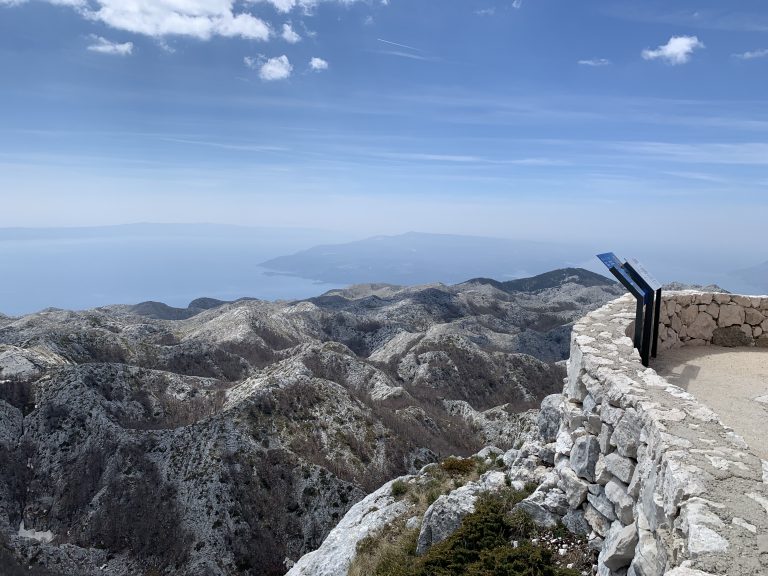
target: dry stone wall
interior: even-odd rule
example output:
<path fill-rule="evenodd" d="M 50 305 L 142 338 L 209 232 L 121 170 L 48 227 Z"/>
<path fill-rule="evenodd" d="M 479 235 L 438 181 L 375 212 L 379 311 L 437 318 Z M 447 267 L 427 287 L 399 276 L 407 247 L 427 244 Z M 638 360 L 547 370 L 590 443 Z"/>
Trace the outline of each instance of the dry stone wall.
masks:
<path fill-rule="evenodd" d="M 753 346 L 768 347 L 768 297 L 748 296 L 714 293 L 687 293 L 671 294 L 662 300 L 659 334 L 661 350 L 684 345 Z"/>
<path fill-rule="evenodd" d="M 718 416 L 688 393 L 664 380 L 651 368 L 644 368 L 629 336 L 634 316 L 634 300 L 627 295 L 582 318 L 573 328 L 569 366 L 563 396 L 563 415 L 553 448 L 557 493 L 564 493 L 567 504 L 566 525 L 588 532 L 593 546 L 600 550 L 598 572 L 601 576 L 705 576 L 712 575 L 755 576 L 768 574 L 768 464 L 752 454 L 743 439 L 720 421 Z M 663 301 L 660 323 L 661 350 L 682 345 L 768 345 L 768 298 L 685 292 L 668 294 Z"/>

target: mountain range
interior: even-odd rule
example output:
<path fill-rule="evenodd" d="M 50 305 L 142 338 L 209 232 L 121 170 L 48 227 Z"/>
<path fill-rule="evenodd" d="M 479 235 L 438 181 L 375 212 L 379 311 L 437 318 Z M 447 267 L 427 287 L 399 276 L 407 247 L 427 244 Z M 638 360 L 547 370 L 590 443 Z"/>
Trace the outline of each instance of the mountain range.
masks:
<path fill-rule="evenodd" d="M 288 564 L 318 546 L 347 510 L 382 482 L 450 454 L 465 455 L 487 445 L 512 447 L 533 423 L 532 411 L 545 395 L 561 390 L 571 322 L 624 291 L 612 281 L 582 269 L 563 269 L 524 280 L 502 281 L 480 278 L 453 285 L 359 285 L 296 301 L 196 299 L 183 309 L 156 302 L 108 306 L 77 312 L 52 309 L 20 317 L 0 316 L 0 561 L 15 573 L 87 576 L 100 574 L 283 575 Z"/>

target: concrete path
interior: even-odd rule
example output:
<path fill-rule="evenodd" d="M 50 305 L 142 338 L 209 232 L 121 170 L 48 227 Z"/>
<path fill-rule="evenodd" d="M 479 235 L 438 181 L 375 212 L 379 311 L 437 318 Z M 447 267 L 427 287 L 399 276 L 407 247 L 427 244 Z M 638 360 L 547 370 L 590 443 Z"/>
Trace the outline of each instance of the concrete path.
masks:
<path fill-rule="evenodd" d="M 684 347 L 665 351 L 651 361 L 651 367 L 670 382 L 688 391 L 720 415 L 723 423 L 731 427 L 745 439 L 754 453 L 764 459 L 768 459 L 768 349 L 758 348 L 724 348 L 712 346 L 698 347 Z"/>

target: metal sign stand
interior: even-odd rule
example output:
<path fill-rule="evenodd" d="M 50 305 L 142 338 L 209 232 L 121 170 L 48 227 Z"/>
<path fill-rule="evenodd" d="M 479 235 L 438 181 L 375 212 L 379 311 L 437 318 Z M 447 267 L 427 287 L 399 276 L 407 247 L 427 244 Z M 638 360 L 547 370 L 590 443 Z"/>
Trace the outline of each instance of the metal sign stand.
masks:
<path fill-rule="evenodd" d="M 596 255 L 619 281 L 637 299 L 634 339 L 634 346 L 640 353 L 642 364 L 648 367 L 650 355 L 655 358 L 657 353 L 658 335 L 658 319 L 660 315 L 661 293 L 661 285 L 645 268 L 637 259 L 630 259 L 623 264 L 613 252 Z"/>

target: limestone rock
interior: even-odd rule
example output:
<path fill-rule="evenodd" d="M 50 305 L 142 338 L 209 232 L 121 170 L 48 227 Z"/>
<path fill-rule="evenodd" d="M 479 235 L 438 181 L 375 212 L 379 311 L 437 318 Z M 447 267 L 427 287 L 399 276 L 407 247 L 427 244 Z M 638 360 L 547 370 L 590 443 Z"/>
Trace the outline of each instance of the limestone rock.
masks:
<path fill-rule="evenodd" d="M 605 489 L 605 494 L 608 500 L 614 504 L 614 510 L 617 517 L 623 525 L 628 525 L 634 521 L 634 516 L 633 509 L 635 502 L 629 495 L 627 491 L 627 486 L 615 478 L 606 484 Z"/>
<path fill-rule="evenodd" d="M 591 530 L 591 528 L 585 517 L 583 510 L 571 510 L 563 517 L 562 521 L 563 525 L 572 533 L 585 536 L 589 534 Z"/>
<path fill-rule="evenodd" d="M 611 438 L 611 443 L 617 446 L 617 450 L 622 456 L 635 458 L 637 455 L 637 450 L 640 440 L 640 434 L 642 425 L 637 413 L 634 409 L 628 408 L 615 429 Z"/>
<path fill-rule="evenodd" d="M 638 534 L 634 523 L 627 526 L 623 526 L 619 523 L 614 523 L 605 539 L 599 558 L 599 562 L 603 564 L 608 568 L 614 571 L 627 566 L 631 563 L 635 553 L 635 548 L 638 542 Z"/>
<path fill-rule="evenodd" d="M 529 499 L 525 499 L 517 504 L 514 508 L 522 510 L 528 514 L 536 525 L 545 528 L 552 528 L 556 526 L 560 519 L 559 517 L 548 510 L 541 504 Z"/>
<path fill-rule="evenodd" d="M 442 495 L 435 500 L 425 513 L 418 539 L 416 552 L 420 555 L 425 553 L 431 546 L 446 539 L 458 528 L 464 516 L 474 511 L 477 498 L 481 493 L 498 491 L 505 487 L 505 481 L 506 477 L 504 473 L 493 471 L 485 474 L 476 482 L 471 482 L 453 491 L 447 495 Z"/>
<path fill-rule="evenodd" d="M 557 484 L 564 493 L 571 508 L 575 509 L 579 507 L 586 499 L 589 486 L 587 482 L 579 478 L 571 468 L 565 467 L 560 472 L 560 482 Z"/>
<path fill-rule="evenodd" d="M 728 304 L 720 307 L 720 311 L 718 319 L 718 327 L 726 327 L 743 324 L 745 321 L 745 311 L 742 306 L 735 304 Z"/>
<path fill-rule="evenodd" d="M 752 342 L 751 334 L 748 336 L 741 328 L 741 326 L 734 326 L 714 329 L 712 337 L 712 344 L 717 346 L 730 347 L 749 346 Z"/>
<path fill-rule="evenodd" d="M 610 472 L 620 480 L 626 484 L 627 484 L 631 481 L 635 467 L 635 463 L 630 459 L 622 456 L 617 453 L 612 453 L 605 456 L 605 465 L 608 471 Z"/>
<path fill-rule="evenodd" d="M 596 437 L 591 435 L 587 435 L 579 438 L 575 441 L 570 453 L 570 459 L 571 467 L 578 476 L 590 481 L 594 481 L 595 465 L 600 454 L 598 441 Z"/>
<path fill-rule="evenodd" d="M 318 549 L 301 557 L 288 572 L 285 576 L 334 576 L 346 572 L 355 555 L 358 541 L 378 530 L 406 512 L 409 505 L 405 500 L 397 500 L 391 496 L 393 481 L 388 483 L 353 506 L 326 538 Z M 405 481 L 408 477 L 399 479 Z"/>
<path fill-rule="evenodd" d="M 539 438 L 545 444 L 556 440 L 562 417 L 563 403 L 563 398 L 562 394 L 553 394 L 546 397 L 542 400 L 540 410 L 537 419 Z"/>
<path fill-rule="evenodd" d="M 713 332 L 717 325 L 714 319 L 707 312 L 701 312 L 696 317 L 694 321 L 687 327 L 688 336 L 695 339 L 710 340 L 712 337 Z"/>
<path fill-rule="evenodd" d="M 564 430 L 561 430 L 558 434 L 556 442 L 556 454 L 570 455 L 574 442 L 571 436 L 571 434 Z"/>
<path fill-rule="evenodd" d="M 588 494 L 588 501 L 600 514 L 609 520 L 612 521 L 616 520 L 616 517 L 613 504 L 607 497 L 604 492 L 596 494 Z"/>
<path fill-rule="evenodd" d="M 765 320 L 765 316 L 759 311 L 755 309 L 750 307 L 745 309 L 745 321 L 752 326 L 758 326 Z"/>
<path fill-rule="evenodd" d="M 605 537 L 611 526 L 611 521 L 595 509 L 591 504 L 587 504 L 584 509 L 584 516 L 587 521 L 594 531 L 602 537 Z"/>
<path fill-rule="evenodd" d="M 666 555 L 660 548 L 659 544 L 651 531 L 638 528 L 638 543 L 635 549 L 635 554 L 630 567 L 630 573 L 633 573 L 637 576 L 663 576 L 666 565 Z"/>

